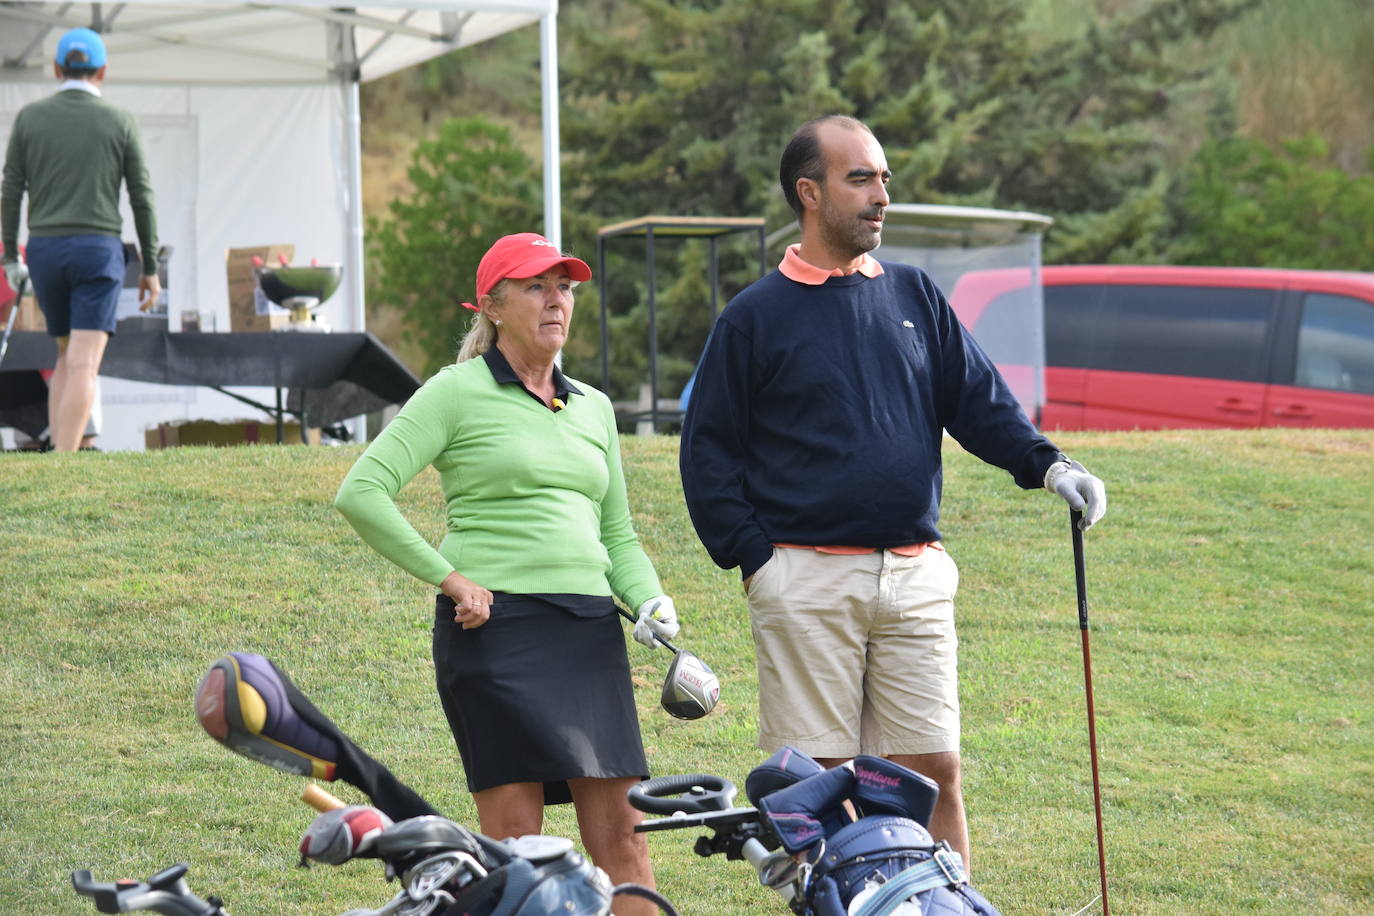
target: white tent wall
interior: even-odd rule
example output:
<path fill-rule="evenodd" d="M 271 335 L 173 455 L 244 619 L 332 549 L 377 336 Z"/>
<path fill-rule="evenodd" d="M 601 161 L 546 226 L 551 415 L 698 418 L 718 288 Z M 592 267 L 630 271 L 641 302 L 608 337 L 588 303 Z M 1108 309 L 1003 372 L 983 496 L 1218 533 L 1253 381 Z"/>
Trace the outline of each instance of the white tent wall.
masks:
<path fill-rule="evenodd" d="M 140 127 L 156 199 L 160 242 L 174 247 L 167 274 L 170 328 L 178 331 L 182 310 L 211 312 L 220 331 L 229 330 L 224 253 L 229 248 L 292 242 L 298 259 L 344 264 L 345 282 L 318 313 L 336 331 L 364 329 L 362 234 L 357 80 L 369 80 L 519 27 L 541 23 L 545 140 L 545 222 L 552 240 L 559 240 L 556 48 L 556 0 L 382 0 L 347 11 L 313 0 L 257 5 L 209 2 L 40 3 L 22 0 L 0 4 L 0 151 L 21 106 L 56 90 L 51 61 L 57 39 L 68 28 L 93 25 L 104 34 L 110 61 L 104 97 L 134 113 Z M 254 409 L 208 389 L 185 389 L 104 378 L 102 449 L 142 449 L 144 428 L 167 419 L 260 417 Z M 271 404 L 272 389 L 247 389 L 237 393 Z M 126 202 L 124 238 L 136 239 Z"/>
<path fill-rule="evenodd" d="M 192 309 L 212 314 L 218 330 L 230 330 L 224 254 L 228 248 L 294 242 L 299 258 L 318 257 L 322 263 L 347 263 L 351 192 L 341 125 L 345 87 L 324 85 L 236 86 L 171 86 L 122 84 L 112 77 L 103 89 L 106 98 L 132 112 L 139 123 L 155 197 L 160 241 L 174 249 L 167 269 L 170 329 L 179 330 L 181 311 Z M 142 449 L 144 427 L 181 419 L 263 418 L 255 409 L 208 389 L 156 385 L 106 378 L 101 380 L 103 417 L 99 447 L 108 450 Z M 0 144 L 6 143 L 14 116 L 23 105 L 54 91 L 55 79 L 48 85 L 25 83 L 0 84 Z M 318 312 L 333 329 L 356 330 L 359 309 L 355 287 L 344 285 Z M 246 389 L 239 392 L 261 403 L 272 403 L 272 389 Z M 137 241 L 126 199 L 124 240 Z"/>

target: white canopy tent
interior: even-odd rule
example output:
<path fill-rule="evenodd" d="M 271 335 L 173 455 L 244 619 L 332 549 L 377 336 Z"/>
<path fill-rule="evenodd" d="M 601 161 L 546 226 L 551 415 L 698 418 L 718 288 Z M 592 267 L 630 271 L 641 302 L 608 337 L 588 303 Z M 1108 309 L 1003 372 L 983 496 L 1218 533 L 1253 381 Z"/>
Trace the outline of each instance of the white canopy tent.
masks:
<path fill-rule="evenodd" d="M 540 24 L 543 113 L 544 210 L 546 234 L 560 245 L 556 17 L 558 0 L 378 0 L 347 10 L 325 0 L 250 3 L 129 0 L 113 4 L 0 0 L 0 150 L 20 107 L 55 90 L 52 59 L 57 40 L 69 28 L 85 26 L 102 33 L 110 57 L 105 97 L 133 112 L 140 125 L 156 198 L 160 241 L 173 247 L 167 287 L 172 330 L 183 308 L 212 313 L 221 331 L 229 327 L 223 255 L 228 248 L 283 243 L 295 244 L 297 258 L 344 264 L 344 284 L 319 314 L 335 330 L 365 329 L 359 83 L 534 23 Z M 133 240 L 132 218 L 126 214 L 126 240 Z"/>

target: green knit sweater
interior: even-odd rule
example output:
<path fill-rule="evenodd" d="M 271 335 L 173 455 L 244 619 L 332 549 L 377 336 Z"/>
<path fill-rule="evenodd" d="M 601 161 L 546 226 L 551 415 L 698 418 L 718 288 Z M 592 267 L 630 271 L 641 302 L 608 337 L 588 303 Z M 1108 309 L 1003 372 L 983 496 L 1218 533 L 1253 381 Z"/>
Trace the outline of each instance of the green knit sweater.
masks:
<path fill-rule="evenodd" d="M 663 591 L 632 527 L 612 406 L 604 394 L 578 381 L 563 410 L 552 412 L 517 384 L 498 384 L 484 359 L 476 358 L 439 370 L 411 398 L 347 473 L 334 504 L 371 547 L 421 580 L 438 585 L 453 569 L 490 590 L 521 594 L 614 595 L 632 610 Z M 397 509 L 393 498 L 404 485 L 430 464 L 436 468 L 447 510 L 447 533 L 436 551 Z"/>
<path fill-rule="evenodd" d="M 121 182 L 127 186 L 145 274 L 157 272 L 157 241 L 153 194 L 134 118 L 130 113 L 80 89 L 67 89 L 24 106 L 17 115 L 8 144 L 0 190 L 0 237 L 7 260 L 16 256 L 22 199 L 28 193 L 28 227 L 30 236 L 45 237 L 94 234 L 121 237 L 122 219 L 119 210 Z"/>

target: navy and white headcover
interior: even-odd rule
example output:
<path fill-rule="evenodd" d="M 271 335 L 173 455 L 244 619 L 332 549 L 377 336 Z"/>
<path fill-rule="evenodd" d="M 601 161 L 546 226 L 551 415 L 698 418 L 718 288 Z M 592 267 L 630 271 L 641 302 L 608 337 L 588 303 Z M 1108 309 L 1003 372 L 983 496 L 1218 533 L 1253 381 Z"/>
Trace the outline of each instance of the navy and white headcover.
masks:
<path fill-rule="evenodd" d="M 748 774 L 745 784 L 746 795 L 752 805 L 758 807 L 761 799 L 774 792 L 792 785 L 825 769 L 812 757 L 799 749 L 789 746 L 783 746 Z"/>

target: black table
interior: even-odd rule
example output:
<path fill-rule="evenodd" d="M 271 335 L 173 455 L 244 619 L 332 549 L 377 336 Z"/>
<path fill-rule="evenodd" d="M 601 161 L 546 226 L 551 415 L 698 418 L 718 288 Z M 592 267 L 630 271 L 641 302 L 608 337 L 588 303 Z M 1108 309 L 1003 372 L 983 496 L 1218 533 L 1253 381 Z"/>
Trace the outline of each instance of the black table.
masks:
<path fill-rule="evenodd" d="M 275 419 L 280 443 L 285 415 L 299 418 L 303 434 L 309 424 L 323 427 L 406 401 L 422 382 L 371 333 L 264 332 L 260 333 L 173 333 L 158 331 L 121 331 L 111 338 L 99 371 L 104 376 L 161 384 L 209 387 L 265 411 Z M 0 425 L 17 428 L 36 438 L 47 425 L 46 388 L 37 371 L 54 368 L 57 344 L 44 332 L 15 332 L 0 368 Z M 265 405 L 225 389 L 230 386 L 273 387 L 276 391 L 276 405 Z"/>

